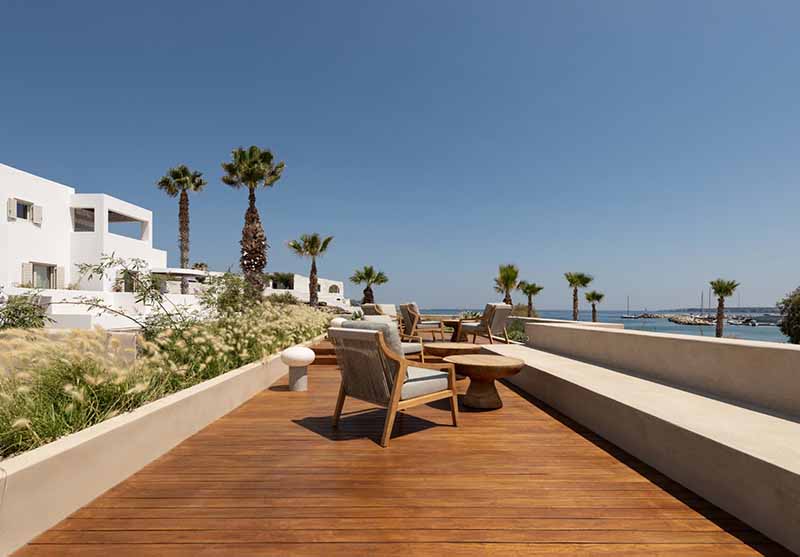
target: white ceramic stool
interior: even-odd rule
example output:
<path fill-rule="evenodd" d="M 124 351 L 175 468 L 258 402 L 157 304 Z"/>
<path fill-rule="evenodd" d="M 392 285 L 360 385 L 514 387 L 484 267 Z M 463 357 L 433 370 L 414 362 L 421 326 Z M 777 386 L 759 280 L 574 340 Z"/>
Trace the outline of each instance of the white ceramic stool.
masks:
<path fill-rule="evenodd" d="M 291 391 L 307 391 L 308 387 L 307 376 L 308 366 L 315 360 L 315 353 L 310 348 L 299 346 L 295 346 L 284 350 L 281 354 L 281 358 L 284 363 L 289 366 L 289 387 Z"/>

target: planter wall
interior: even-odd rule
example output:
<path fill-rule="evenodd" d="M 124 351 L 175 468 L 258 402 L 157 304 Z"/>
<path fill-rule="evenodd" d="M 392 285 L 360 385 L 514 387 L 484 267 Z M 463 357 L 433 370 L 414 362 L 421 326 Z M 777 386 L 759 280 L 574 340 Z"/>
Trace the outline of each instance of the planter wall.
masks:
<path fill-rule="evenodd" d="M 206 426 L 234 409 L 287 373 L 288 369 L 277 354 L 261 362 L 255 362 L 101 423 L 0 463 L 0 555 L 6 555 L 54 525 Z M 325 337 L 321 336 L 302 345 L 310 345 Z"/>

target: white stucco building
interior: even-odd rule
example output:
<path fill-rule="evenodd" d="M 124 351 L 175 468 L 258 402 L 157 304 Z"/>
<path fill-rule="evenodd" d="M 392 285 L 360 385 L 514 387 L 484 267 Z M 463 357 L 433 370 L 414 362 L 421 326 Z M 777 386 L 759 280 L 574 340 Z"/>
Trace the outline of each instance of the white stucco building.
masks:
<path fill-rule="evenodd" d="M 0 210 L 5 209 L 0 221 L 0 296 L 26 293 L 35 288 L 46 305 L 54 327 L 89 328 L 98 325 L 108 328 L 128 328 L 132 323 L 123 317 L 98 311 L 78 302 L 90 298 L 99 298 L 106 304 L 130 314 L 146 315 L 154 309 L 136 302 L 131 287 L 114 275 L 90 278 L 80 273 L 79 265 L 99 263 L 103 255 L 112 255 L 126 260 L 142 259 L 153 273 L 163 277 L 166 297 L 170 304 L 198 308 L 197 294 L 204 291 L 207 277 L 223 274 L 203 270 L 167 268 L 167 251 L 152 248 L 153 216 L 151 211 L 105 194 L 80 194 L 72 188 L 0 163 Z M 309 300 L 309 278 L 299 274 L 277 273 L 282 280 L 271 282 L 264 294 L 289 292 L 301 302 Z M 350 301 L 344 297 L 344 282 L 319 278 L 319 301 L 348 309 Z M 180 295 L 180 276 L 189 277 L 189 295 Z"/>
<path fill-rule="evenodd" d="M 127 259 L 138 258 L 144 260 L 151 269 L 166 268 L 167 252 L 152 247 L 152 213 L 148 210 L 105 194 L 78 194 L 73 188 L 0 164 L 0 198 L 6 213 L 0 220 L 0 285 L 8 287 L 31 287 L 41 289 L 74 289 L 109 292 L 114 289 L 114 277 L 89 280 L 78 273 L 78 265 L 85 263 L 99 263 L 102 254 L 112 254 Z"/>
<path fill-rule="evenodd" d="M 272 273 L 273 278 L 264 291 L 266 295 L 274 294 L 289 293 L 302 302 L 309 302 L 309 287 L 310 277 L 294 273 Z M 350 300 L 344 296 L 344 282 L 318 277 L 318 301 L 328 305 L 348 309 L 350 305 Z"/>

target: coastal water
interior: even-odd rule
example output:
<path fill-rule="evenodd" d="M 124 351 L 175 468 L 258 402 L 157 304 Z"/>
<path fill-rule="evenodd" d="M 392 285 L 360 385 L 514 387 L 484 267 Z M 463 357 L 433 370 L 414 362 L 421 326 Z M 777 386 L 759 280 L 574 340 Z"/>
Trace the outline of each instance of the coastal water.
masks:
<path fill-rule="evenodd" d="M 626 329 L 653 332 L 694 335 L 698 336 L 715 337 L 715 326 L 699 326 L 674 324 L 667 319 L 621 319 L 625 312 L 619 311 L 598 311 L 599 321 L 611 323 L 624 323 Z M 744 339 L 785 343 L 789 339 L 775 326 L 760 326 L 756 327 L 737 325 L 730 325 L 725 323 L 724 336 L 728 338 Z M 540 317 L 569 320 L 572 318 L 571 310 L 538 310 Z M 443 309 L 437 308 L 420 310 L 426 314 L 458 314 L 464 311 L 482 311 L 478 309 Z M 580 321 L 591 321 L 591 313 L 587 311 L 582 311 L 580 315 Z"/>

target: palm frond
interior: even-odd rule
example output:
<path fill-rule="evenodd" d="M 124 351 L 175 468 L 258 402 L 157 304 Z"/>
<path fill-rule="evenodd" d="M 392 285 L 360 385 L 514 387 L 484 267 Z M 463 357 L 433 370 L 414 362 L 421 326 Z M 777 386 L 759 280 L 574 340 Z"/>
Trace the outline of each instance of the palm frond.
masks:
<path fill-rule="evenodd" d="M 564 275 L 568 283 L 571 288 L 585 288 L 593 281 L 594 277 L 588 274 L 580 272 L 565 272 Z"/>
<path fill-rule="evenodd" d="M 290 249 L 300 256 L 313 257 L 317 257 L 323 254 L 327 249 L 333 238 L 331 235 L 323 240 L 317 232 L 312 234 L 304 234 L 297 240 L 290 241 L 288 245 Z"/>
<path fill-rule="evenodd" d="M 603 300 L 605 295 L 602 293 L 594 290 L 585 293 L 585 297 L 588 302 L 593 303 L 599 303 Z"/>
<path fill-rule="evenodd" d="M 734 292 L 741 284 L 734 280 L 730 280 L 719 278 L 711 281 L 710 284 L 714 293 L 719 297 L 723 297 L 723 298 L 732 296 Z"/>
<path fill-rule="evenodd" d="M 196 192 L 202 190 L 207 183 L 202 177 L 202 173 L 198 171 L 192 171 L 186 164 L 182 164 L 175 167 L 168 169 L 167 173 L 157 182 L 158 188 L 164 191 L 169 195 L 173 197 L 177 195 L 182 191 L 192 191 Z"/>
<path fill-rule="evenodd" d="M 517 266 L 513 264 L 506 264 L 504 265 L 500 265 L 498 269 L 498 275 L 495 279 L 495 290 L 502 293 L 510 292 L 516 288 L 519 275 L 519 270 Z"/>
<path fill-rule="evenodd" d="M 386 274 L 381 271 L 376 271 L 373 266 L 367 265 L 360 269 L 356 269 L 349 280 L 356 284 L 366 284 L 367 286 L 384 284 L 388 282 L 388 278 Z"/>
<path fill-rule="evenodd" d="M 545 288 L 535 283 L 530 283 L 526 281 L 520 281 L 517 286 L 517 289 L 527 296 L 536 296 Z"/>

